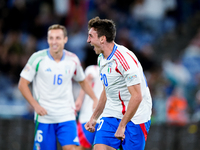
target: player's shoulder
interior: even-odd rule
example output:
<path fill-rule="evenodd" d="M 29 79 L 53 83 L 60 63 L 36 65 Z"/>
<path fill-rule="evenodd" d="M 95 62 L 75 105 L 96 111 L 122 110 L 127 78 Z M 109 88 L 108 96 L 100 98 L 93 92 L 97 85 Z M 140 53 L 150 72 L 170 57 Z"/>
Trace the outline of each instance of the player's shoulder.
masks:
<path fill-rule="evenodd" d="M 33 53 L 30 58 L 28 62 L 30 64 L 32 64 L 36 61 L 40 61 L 41 60 L 48 55 L 47 53 L 48 49 L 44 49 Z"/>
<path fill-rule="evenodd" d="M 89 65 L 91 66 L 87 66 L 85 70 L 85 74 L 87 75 L 91 74 L 93 77 L 94 78 L 98 77 L 99 73 L 99 66 L 97 65 Z"/>
<path fill-rule="evenodd" d="M 115 51 L 119 51 L 117 52 L 124 54 L 122 55 L 127 55 L 128 53 L 132 53 L 132 51 L 131 51 L 126 47 L 122 45 L 116 44 L 117 46 L 117 50 Z"/>
<path fill-rule="evenodd" d="M 47 53 L 48 49 L 42 49 L 44 50 L 40 50 L 38 51 L 33 53 L 34 56 L 42 57 L 43 56 L 47 56 Z"/>
<path fill-rule="evenodd" d="M 112 59 L 116 59 L 118 62 L 118 64 L 122 66 L 126 71 L 130 69 L 132 65 L 133 61 L 138 67 L 138 60 L 135 54 L 127 48 L 125 46 L 121 45 L 117 45 L 117 49 L 114 55 L 116 57 Z"/>
<path fill-rule="evenodd" d="M 66 56 L 71 57 L 74 58 L 72 57 L 77 57 L 77 55 L 76 54 L 65 49 L 63 51 L 65 55 Z"/>
<path fill-rule="evenodd" d="M 98 71 L 99 67 L 98 65 L 91 65 L 87 66 L 85 70 L 88 71 L 86 70 Z"/>
<path fill-rule="evenodd" d="M 117 53 L 116 51 L 115 56 L 118 56 L 118 58 L 121 58 L 122 56 L 126 59 L 128 59 L 132 58 L 137 59 L 135 54 L 130 50 L 126 47 L 122 45 L 117 45 Z M 120 55 L 121 57 L 119 57 Z"/>
<path fill-rule="evenodd" d="M 74 53 L 66 50 L 65 48 L 63 51 L 66 59 L 69 60 L 69 59 L 74 60 L 74 61 L 79 60 L 78 56 Z"/>

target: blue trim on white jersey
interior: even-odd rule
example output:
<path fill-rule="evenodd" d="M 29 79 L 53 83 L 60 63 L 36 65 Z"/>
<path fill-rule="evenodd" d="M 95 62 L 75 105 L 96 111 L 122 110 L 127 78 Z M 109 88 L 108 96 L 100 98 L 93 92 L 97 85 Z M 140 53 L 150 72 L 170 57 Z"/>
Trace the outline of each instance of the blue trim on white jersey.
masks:
<path fill-rule="evenodd" d="M 115 45 L 114 44 L 113 50 L 109 56 L 108 56 L 107 60 L 110 60 L 113 56 L 116 50 L 117 50 L 117 46 Z"/>
<path fill-rule="evenodd" d="M 65 57 L 65 53 L 63 49 L 63 54 L 61 60 L 61 61 L 64 60 Z"/>
<path fill-rule="evenodd" d="M 47 53 L 48 57 L 52 60 L 54 60 L 50 53 L 50 50 L 48 48 Z"/>
<path fill-rule="evenodd" d="M 47 53 L 48 57 L 52 60 L 53 60 L 55 59 L 51 56 L 50 51 L 48 48 Z M 61 60 L 60 61 L 64 60 L 65 56 L 64 50 L 63 49 L 63 54 Z"/>

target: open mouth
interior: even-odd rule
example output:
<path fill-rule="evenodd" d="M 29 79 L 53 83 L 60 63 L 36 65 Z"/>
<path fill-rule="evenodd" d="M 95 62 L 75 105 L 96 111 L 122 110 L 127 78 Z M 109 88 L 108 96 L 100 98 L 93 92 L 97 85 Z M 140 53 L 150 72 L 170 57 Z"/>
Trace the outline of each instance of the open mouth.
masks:
<path fill-rule="evenodd" d="M 57 45 L 53 45 L 52 47 L 53 49 L 57 49 L 58 46 Z"/>
<path fill-rule="evenodd" d="M 94 50 L 95 48 L 95 46 L 91 44 L 90 43 L 91 47 L 93 47 Z"/>

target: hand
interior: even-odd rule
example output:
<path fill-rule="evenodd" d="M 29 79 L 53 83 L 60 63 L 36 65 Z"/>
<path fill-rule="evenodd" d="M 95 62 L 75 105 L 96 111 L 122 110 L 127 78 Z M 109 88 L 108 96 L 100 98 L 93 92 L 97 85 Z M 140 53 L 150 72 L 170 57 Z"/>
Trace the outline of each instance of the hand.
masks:
<path fill-rule="evenodd" d="M 42 116 L 47 115 L 47 111 L 42 107 L 38 104 L 38 105 L 34 107 L 35 112 L 39 115 Z"/>
<path fill-rule="evenodd" d="M 114 136 L 118 139 L 123 141 L 125 138 L 125 133 L 124 135 L 125 129 L 125 127 L 118 126 L 118 127 L 117 131 L 116 131 Z"/>
<path fill-rule="evenodd" d="M 82 104 L 82 100 L 81 99 L 77 99 L 75 103 L 75 106 L 76 112 L 79 112 L 81 108 Z"/>
<path fill-rule="evenodd" d="M 94 132 L 95 131 L 96 121 L 94 119 L 90 119 L 90 121 L 86 123 L 84 127 L 86 127 L 84 128 L 90 132 Z"/>

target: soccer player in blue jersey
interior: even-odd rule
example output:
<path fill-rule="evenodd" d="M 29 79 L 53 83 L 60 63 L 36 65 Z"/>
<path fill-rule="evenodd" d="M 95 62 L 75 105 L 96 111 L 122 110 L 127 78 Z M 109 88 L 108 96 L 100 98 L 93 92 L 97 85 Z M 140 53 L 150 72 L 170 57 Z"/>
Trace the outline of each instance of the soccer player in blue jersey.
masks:
<path fill-rule="evenodd" d="M 89 131 L 94 132 L 95 128 L 96 120 L 102 115 L 95 137 L 94 144 L 94 150 L 112 150 L 117 149 L 121 147 L 125 150 L 144 150 L 148 132 L 150 127 L 150 121 L 152 109 L 152 101 L 149 89 L 143 71 L 142 67 L 139 61 L 133 52 L 129 50 L 125 47 L 114 42 L 115 37 L 116 33 L 116 28 L 114 23 L 112 20 L 104 19 L 100 19 L 99 17 L 95 17 L 89 21 L 88 26 L 88 37 L 87 42 L 94 46 L 94 51 L 99 55 L 98 60 L 98 64 L 100 68 L 100 72 L 99 74 L 102 82 L 104 86 L 102 93 L 97 106 L 93 114 L 90 119 L 90 121 L 86 123 L 85 128 Z"/>
<path fill-rule="evenodd" d="M 19 82 L 18 87 L 22 94 L 34 109 L 35 111 L 35 118 L 36 130 L 35 128 L 34 150 L 57 150 L 57 138 L 61 145 L 63 150 L 75 150 L 77 144 L 79 146 L 79 141 L 77 133 L 77 128 L 75 118 L 75 106 L 74 99 L 72 91 L 72 78 L 80 84 L 82 89 L 94 100 L 93 106 L 95 107 L 98 101 L 91 87 L 85 79 L 85 75 L 81 66 L 81 63 L 76 55 L 64 49 L 64 46 L 68 39 L 67 35 L 67 31 L 65 27 L 61 25 L 56 24 L 49 27 L 48 32 L 47 40 L 49 45 L 49 48 L 35 52 L 29 59 L 26 65 L 22 71 L 20 75 L 21 76 Z M 28 85 L 33 82 L 32 86 L 33 92 L 31 92 Z"/>

